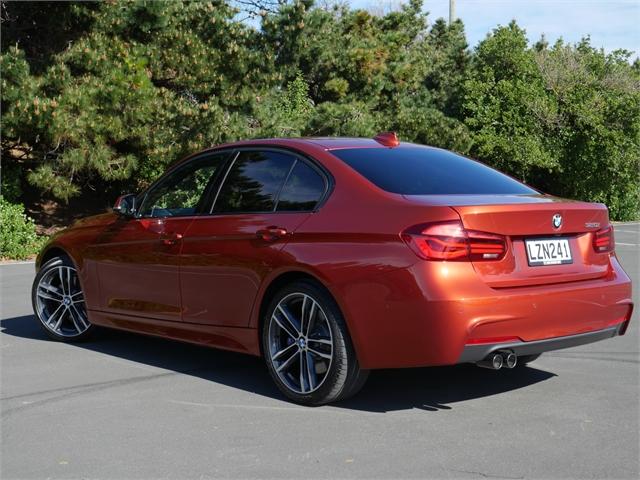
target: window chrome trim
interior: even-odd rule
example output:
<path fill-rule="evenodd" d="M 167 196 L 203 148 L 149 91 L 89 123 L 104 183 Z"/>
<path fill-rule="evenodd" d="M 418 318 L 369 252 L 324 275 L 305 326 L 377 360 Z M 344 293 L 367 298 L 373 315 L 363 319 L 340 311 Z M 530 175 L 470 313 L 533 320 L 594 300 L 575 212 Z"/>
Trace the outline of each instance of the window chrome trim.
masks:
<path fill-rule="evenodd" d="M 294 161 L 291 166 L 286 176 L 276 195 L 272 212 L 277 212 L 277 208 L 280 201 L 280 196 L 288 181 L 295 167 L 298 163 L 300 161 L 298 157 L 294 155 Z M 326 189 L 326 184 L 325 187 Z"/>
<path fill-rule="evenodd" d="M 232 168 L 241 152 L 240 150 L 236 150 L 234 155 L 232 154 L 233 157 L 232 160 L 228 161 L 229 165 L 224 174 L 224 175 L 218 185 L 218 189 L 217 190 L 209 211 L 209 215 L 214 215 L 213 211 L 217 202 L 219 195 L 231 169 Z"/>

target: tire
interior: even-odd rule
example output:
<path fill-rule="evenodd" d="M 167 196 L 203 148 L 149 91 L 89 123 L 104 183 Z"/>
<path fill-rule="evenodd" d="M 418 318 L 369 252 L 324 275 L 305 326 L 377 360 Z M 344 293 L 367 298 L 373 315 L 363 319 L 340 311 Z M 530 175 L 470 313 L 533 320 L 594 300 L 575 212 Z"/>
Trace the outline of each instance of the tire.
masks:
<path fill-rule="evenodd" d="M 525 366 L 530 363 L 538 359 L 542 354 L 533 354 L 531 355 L 527 355 L 518 357 L 517 362 L 517 366 Z"/>
<path fill-rule="evenodd" d="M 304 405 L 315 406 L 343 400 L 355 394 L 363 387 L 369 372 L 360 368 L 342 315 L 335 301 L 325 289 L 315 282 L 305 280 L 293 282 L 278 291 L 271 301 L 263 320 L 262 339 L 263 352 L 269 373 L 279 389 L 289 400 Z"/>
<path fill-rule="evenodd" d="M 52 259 L 43 264 L 35 277 L 32 288 L 32 306 L 38 322 L 48 336 L 55 340 L 65 342 L 77 342 L 86 340 L 94 333 L 95 327 L 89 322 L 85 305 L 83 292 L 75 266 L 67 256 L 60 256 Z"/>

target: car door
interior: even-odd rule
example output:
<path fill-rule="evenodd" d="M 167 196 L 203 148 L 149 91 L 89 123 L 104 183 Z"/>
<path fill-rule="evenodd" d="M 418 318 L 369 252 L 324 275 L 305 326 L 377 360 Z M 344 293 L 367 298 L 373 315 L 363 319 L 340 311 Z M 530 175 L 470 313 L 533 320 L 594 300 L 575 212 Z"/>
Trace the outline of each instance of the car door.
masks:
<path fill-rule="evenodd" d="M 183 320 L 187 322 L 232 327 L 244 327 L 248 325 L 253 304 L 262 281 L 267 274 L 282 264 L 291 263 L 291 258 L 281 250 L 295 230 L 311 213 L 326 194 L 328 187 L 328 177 L 319 167 L 292 153 L 280 150 L 248 149 L 237 153 L 214 199 L 211 214 L 198 217 L 189 227 L 185 235 L 181 259 L 181 284 L 183 303 Z"/>
<path fill-rule="evenodd" d="M 181 321 L 181 303 L 179 281 L 179 256 L 182 246 L 182 239 L 190 224 L 203 210 L 208 191 L 215 180 L 216 174 L 223 170 L 227 153 L 213 155 L 205 155 L 191 160 L 167 173 L 140 198 L 141 203 L 135 217 L 120 216 L 101 236 L 89 250 L 87 258 L 96 263 L 100 289 L 99 307 L 102 311 L 120 314 L 174 321 Z"/>

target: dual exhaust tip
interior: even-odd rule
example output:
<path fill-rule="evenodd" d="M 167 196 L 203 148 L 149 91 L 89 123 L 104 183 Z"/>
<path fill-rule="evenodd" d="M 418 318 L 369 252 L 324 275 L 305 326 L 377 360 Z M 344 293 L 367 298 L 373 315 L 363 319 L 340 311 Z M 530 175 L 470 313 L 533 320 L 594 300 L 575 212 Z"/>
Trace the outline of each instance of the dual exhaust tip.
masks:
<path fill-rule="evenodd" d="M 500 350 L 492 353 L 487 357 L 483 360 L 477 363 L 478 367 L 486 368 L 494 370 L 498 370 L 504 367 L 509 369 L 513 369 L 517 364 L 517 355 L 513 351 L 507 350 Z"/>

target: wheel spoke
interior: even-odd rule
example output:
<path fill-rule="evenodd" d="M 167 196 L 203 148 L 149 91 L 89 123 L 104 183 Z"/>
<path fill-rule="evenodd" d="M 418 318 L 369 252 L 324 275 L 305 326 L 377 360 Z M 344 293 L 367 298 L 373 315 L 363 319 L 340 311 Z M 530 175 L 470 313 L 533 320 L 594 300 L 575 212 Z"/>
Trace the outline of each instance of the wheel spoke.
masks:
<path fill-rule="evenodd" d="M 49 317 L 47 321 L 54 329 L 55 330 L 59 327 L 60 323 L 61 318 L 62 319 L 64 311 L 66 309 L 63 304 L 60 304 Z M 56 315 L 62 310 L 62 313 L 60 313 L 60 319 L 56 319 Z"/>
<path fill-rule="evenodd" d="M 69 310 L 68 309 L 69 315 L 69 316 L 74 326 L 78 333 L 81 333 L 83 330 L 81 326 L 79 324 L 79 319 Z"/>
<path fill-rule="evenodd" d="M 57 296 L 62 300 L 63 296 L 63 294 L 59 293 L 58 289 L 55 287 L 47 283 L 40 283 L 38 287 L 41 289 L 45 290 L 48 294 L 51 294 Z"/>
<path fill-rule="evenodd" d="M 311 325 L 313 321 L 316 310 L 316 302 L 312 300 L 312 305 L 311 303 L 310 311 L 308 317 L 307 324 L 305 332 L 305 336 L 309 336 Z"/>
<path fill-rule="evenodd" d="M 295 354 L 288 359 L 279 366 L 277 367 L 276 372 L 280 372 L 289 367 L 299 356 Z"/>
<path fill-rule="evenodd" d="M 272 360 L 277 360 L 291 350 L 298 347 L 297 343 L 293 343 L 288 346 L 282 349 L 272 356 Z"/>
<path fill-rule="evenodd" d="M 273 316 L 272 314 L 272 319 L 277 323 L 279 327 L 289 335 L 292 339 L 297 340 L 297 336 L 291 333 L 289 329 L 282 323 L 275 314 Z"/>
<path fill-rule="evenodd" d="M 54 331 L 58 331 L 61 325 L 64 318 L 64 312 L 69 313 L 68 310 L 68 308 L 65 308 L 65 309 L 59 316 L 53 328 Z"/>
<path fill-rule="evenodd" d="M 308 380 L 310 390 L 314 390 L 316 386 L 317 381 L 316 380 L 315 363 L 311 355 L 307 351 L 306 356 L 306 361 Z"/>
<path fill-rule="evenodd" d="M 308 329 L 308 322 L 305 322 L 305 317 L 306 307 L 308 299 L 308 295 L 303 295 L 303 299 L 301 308 L 300 327 L 300 331 L 302 335 L 306 335 L 306 333 Z M 306 329 L 305 327 L 306 324 Z"/>
<path fill-rule="evenodd" d="M 82 327 L 82 329 L 78 329 L 79 333 L 87 329 L 89 325 L 84 316 L 76 307 L 73 303 L 69 309 L 74 324 L 77 328 L 76 320 L 80 322 Z"/>
<path fill-rule="evenodd" d="M 81 290 L 71 295 L 70 296 L 72 303 L 84 303 L 84 296 L 82 291 Z"/>
<path fill-rule="evenodd" d="M 301 331 L 298 323 L 293 315 L 281 305 L 278 305 L 278 309 L 288 324 L 293 330 L 295 334 L 296 338 L 300 335 Z"/>
<path fill-rule="evenodd" d="M 299 352 L 299 360 L 300 366 L 299 371 L 300 369 L 299 376 L 300 386 L 302 393 L 306 392 L 305 378 L 307 369 L 305 361 L 306 357 L 305 353 L 301 350 Z"/>
<path fill-rule="evenodd" d="M 47 293 L 40 291 L 38 291 L 37 294 L 40 298 L 42 298 L 53 301 L 57 303 L 62 303 L 62 299 L 61 298 L 57 298 Z"/>
<path fill-rule="evenodd" d="M 332 355 L 318 351 L 312 348 L 308 347 L 308 351 L 312 354 L 325 359 L 331 359 L 332 357 Z"/>
<path fill-rule="evenodd" d="M 317 343 L 321 344 L 332 345 L 332 341 L 328 339 L 320 339 L 308 338 L 307 342 Z"/>
<path fill-rule="evenodd" d="M 63 275 L 62 271 L 62 267 L 61 266 L 58 270 L 59 277 L 61 289 L 62 289 L 63 295 L 64 295 L 68 294 L 66 292 Z"/>

